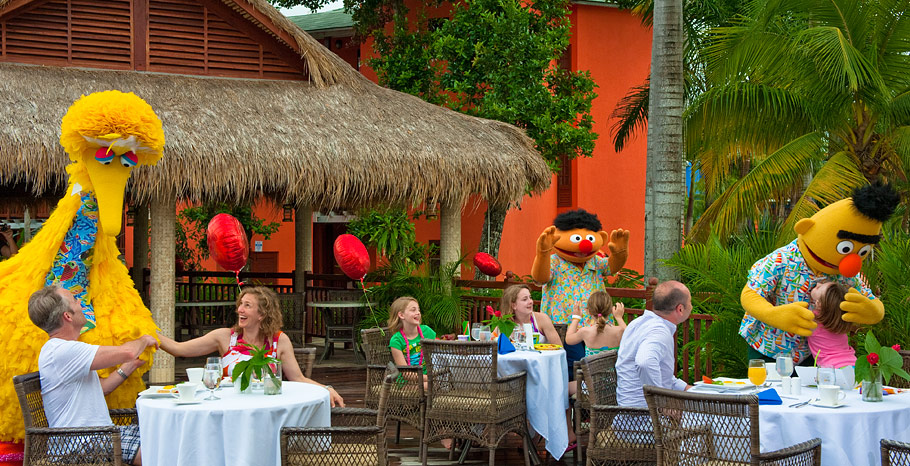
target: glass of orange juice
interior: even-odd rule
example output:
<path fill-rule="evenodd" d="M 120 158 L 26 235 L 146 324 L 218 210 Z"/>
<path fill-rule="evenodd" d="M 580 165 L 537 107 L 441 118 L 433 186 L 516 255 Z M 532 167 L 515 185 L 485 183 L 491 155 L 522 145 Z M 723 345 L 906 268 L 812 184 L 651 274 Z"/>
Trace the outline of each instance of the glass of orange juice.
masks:
<path fill-rule="evenodd" d="M 751 383 L 757 386 L 764 383 L 767 375 L 765 361 L 761 359 L 749 359 L 748 376 Z"/>

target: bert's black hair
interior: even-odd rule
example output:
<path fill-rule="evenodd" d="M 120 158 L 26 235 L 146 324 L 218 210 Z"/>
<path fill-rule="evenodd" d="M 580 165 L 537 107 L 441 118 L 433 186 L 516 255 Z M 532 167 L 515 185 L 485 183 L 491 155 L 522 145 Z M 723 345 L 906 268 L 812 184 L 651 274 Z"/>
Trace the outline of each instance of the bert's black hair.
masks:
<path fill-rule="evenodd" d="M 863 186 L 855 189 L 852 195 L 853 203 L 857 210 L 866 217 L 881 222 L 885 222 L 891 217 L 900 201 L 900 195 L 890 184 L 886 184 L 876 181 L 875 183 Z"/>
<path fill-rule="evenodd" d="M 596 214 L 589 213 L 583 209 L 579 209 L 562 213 L 555 218 L 553 223 L 556 228 L 562 231 L 566 231 L 574 229 L 585 229 L 597 232 L 602 229 L 602 225 Z"/>

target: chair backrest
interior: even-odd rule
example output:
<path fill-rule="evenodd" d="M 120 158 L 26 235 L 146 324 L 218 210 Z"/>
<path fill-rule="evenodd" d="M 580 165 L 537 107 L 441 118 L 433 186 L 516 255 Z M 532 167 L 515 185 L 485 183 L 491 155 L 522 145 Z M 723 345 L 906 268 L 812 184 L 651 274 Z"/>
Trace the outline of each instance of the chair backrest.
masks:
<path fill-rule="evenodd" d="M 904 379 L 898 376 L 891 378 L 890 385 L 897 388 L 910 388 L 910 381 Z M 903 361 L 902 367 L 904 371 L 910 371 L 910 351 L 906 350 L 902 350 L 898 352 L 901 356 Z"/>
<path fill-rule="evenodd" d="M 311 378 L 313 367 L 315 362 L 316 352 L 316 348 L 312 347 L 308 347 L 306 348 L 294 348 L 294 353 L 303 375 L 307 378 Z"/>
<path fill-rule="evenodd" d="M 377 426 L 384 427 L 386 424 L 386 419 L 391 389 L 392 385 L 396 382 L 399 377 L 400 373 L 396 366 L 393 362 L 388 362 L 386 366 L 386 370 L 384 375 L 384 379 L 380 390 L 377 411 Z"/>
<path fill-rule="evenodd" d="M 910 465 L 910 443 L 906 443 L 888 439 L 880 439 L 881 451 L 881 466 L 906 466 Z"/>
<path fill-rule="evenodd" d="M 750 463 L 752 456 L 760 454 L 759 439 L 759 420 L 758 399 L 756 395 L 736 395 L 692 393 L 646 385 L 644 391 L 653 424 L 658 457 L 663 459 L 663 464 L 688 464 L 694 461 L 709 462 L 713 459 L 723 462 L 739 462 Z M 696 451 L 692 447 L 691 433 L 708 428 L 714 443 L 702 451 Z"/>
<path fill-rule="evenodd" d="M 561 343 L 564 347 L 566 344 L 566 336 L 568 324 L 564 323 L 554 323 L 553 324 L 556 331 L 560 338 Z"/>
<path fill-rule="evenodd" d="M 383 365 L 391 361 L 391 355 L 389 347 L 389 343 L 391 335 L 387 328 L 381 328 L 375 327 L 361 330 L 362 345 L 366 358 L 367 364 L 374 365 Z"/>
<path fill-rule="evenodd" d="M 495 342 L 426 340 L 421 343 L 428 377 L 428 396 L 432 397 L 446 392 L 457 391 L 464 393 L 489 393 L 490 384 L 497 379 L 497 348 Z"/>
<path fill-rule="evenodd" d="M 13 379 L 14 386 L 19 402 L 26 428 L 37 427 L 48 427 L 47 419 L 45 414 L 41 392 L 40 373 L 36 371 L 30 373 L 14 376 Z"/>
<path fill-rule="evenodd" d="M 617 405 L 616 399 L 617 377 L 615 366 L 617 359 L 617 350 L 608 350 L 582 359 L 581 364 L 588 397 L 592 405 Z"/>

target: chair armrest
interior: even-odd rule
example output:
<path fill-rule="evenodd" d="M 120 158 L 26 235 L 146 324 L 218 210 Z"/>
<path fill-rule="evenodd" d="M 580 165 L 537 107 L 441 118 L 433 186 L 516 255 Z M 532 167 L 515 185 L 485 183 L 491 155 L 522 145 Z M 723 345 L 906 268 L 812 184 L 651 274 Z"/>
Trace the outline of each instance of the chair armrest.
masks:
<path fill-rule="evenodd" d="M 821 441 L 818 437 L 810 440 L 778 450 L 759 454 L 756 458 L 759 460 L 759 464 L 779 464 L 780 460 L 787 458 L 801 458 L 801 460 L 793 462 L 787 461 L 788 464 L 819 464 L 821 456 Z"/>
<path fill-rule="evenodd" d="M 59 427 L 54 428 L 48 427 L 31 427 L 26 429 L 26 433 L 31 435 L 54 436 L 63 435 L 67 436 L 82 435 L 95 435 L 99 434 L 116 433 L 119 437 L 120 429 L 116 426 L 94 426 L 90 427 L 66 427 L 68 428 Z"/>
<path fill-rule="evenodd" d="M 625 438 L 640 443 L 654 443 L 653 431 L 649 409 L 645 407 L 624 407 L 612 405 L 592 405 L 590 409 L 590 431 L 593 438 L 600 431 L 622 432 Z"/>
<path fill-rule="evenodd" d="M 495 383 L 500 384 L 504 384 L 520 378 L 526 377 L 527 373 L 526 371 L 521 371 L 516 373 L 510 374 L 506 376 L 497 378 Z"/>
<path fill-rule="evenodd" d="M 89 464 L 110 464 L 112 459 L 121 454 L 121 439 L 119 426 L 94 426 L 90 427 L 56 428 L 36 427 L 26 428 L 26 456 L 24 460 L 26 464 L 45 464 L 66 463 Z"/>
<path fill-rule="evenodd" d="M 137 411 L 134 407 L 130 409 L 113 409 L 109 411 L 110 416 L 114 425 L 122 426 L 138 424 L 138 416 Z"/>
<path fill-rule="evenodd" d="M 375 427 L 377 420 L 377 411 L 373 409 L 361 408 L 331 408 L 331 423 L 333 427 L 338 426 L 346 426 L 344 427 L 358 426 L 362 427 L 371 426 Z"/>

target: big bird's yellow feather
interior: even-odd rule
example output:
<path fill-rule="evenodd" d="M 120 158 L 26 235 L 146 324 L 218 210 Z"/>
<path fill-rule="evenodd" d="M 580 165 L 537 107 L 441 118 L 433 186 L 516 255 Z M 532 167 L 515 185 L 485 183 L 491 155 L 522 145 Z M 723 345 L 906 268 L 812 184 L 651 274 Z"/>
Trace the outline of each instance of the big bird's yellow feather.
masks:
<path fill-rule="evenodd" d="M 130 169 L 117 162 L 103 165 L 95 160 L 95 152 L 104 147 L 118 157 L 130 150 L 137 155 L 140 164 L 154 165 L 162 155 L 165 140 L 161 122 L 147 103 L 134 94 L 115 91 L 105 91 L 82 97 L 73 104 L 62 121 L 60 141 L 72 162 L 67 168 L 70 178 L 66 196 L 60 201 L 37 235 L 12 258 L 0 263 L 0 356 L 0 441 L 17 441 L 24 438 L 23 422 L 11 380 L 13 376 L 37 370 L 37 360 L 40 349 L 47 340 L 47 334 L 32 323 L 28 316 L 27 303 L 30 294 L 43 287 L 48 273 L 81 204 L 81 198 L 74 191 L 93 191 L 98 202 L 99 221 L 91 269 L 88 276 L 88 297 L 94 305 L 97 327 L 83 334 L 80 340 L 94 345 L 119 345 L 147 333 L 154 335 L 157 329 L 150 312 L 143 303 L 124 265 L 118 258 L 116 236 L 119 232 L 124 190 Z M 107 398 L 110 408 L 134 407 L 137 393 L 145 389 L 140 376 L 150 368 L 146 365 L 136 371 Z M 149 349 L 140 357 L 150 362 L 153 351 Z M 103 378 L 110 371 L 99 371 Z"/>

